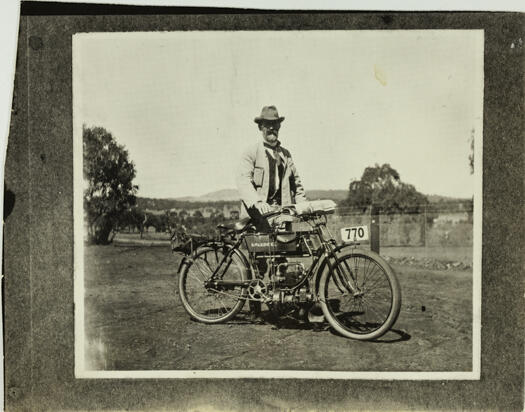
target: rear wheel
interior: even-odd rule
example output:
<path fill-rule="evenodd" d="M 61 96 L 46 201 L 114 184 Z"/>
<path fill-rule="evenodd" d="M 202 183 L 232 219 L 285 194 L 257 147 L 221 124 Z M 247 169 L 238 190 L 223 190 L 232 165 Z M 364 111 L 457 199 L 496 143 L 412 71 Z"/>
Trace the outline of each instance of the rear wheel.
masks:
<path fill-rule="evenodd" d="M 223 263 L 223 259 L 232 248 L 228 246 L 222 247 L 203 247 L 198 249 L 187 262 L 183 264 L 179 278 L 179 291 L 182 303 L 186 311 L 195 319 L 205 323 L 219 323 L 227 321 L 234 317 L 243 307 L 246 295 L 246 289 L 240 286 L 218 287 L 211 287 L 207 283 L 216 271 L 215 279 L 230 281 L 243 281 L 247 279 L 248 271 L 241 256 L 235 250 Z"/>
<path fill-rule="evenodd" d="M 323 274 L 320 286 L 321 305 L 326 319 L 335 330 L 344 336 L 360 340 L 369 340 L 378 338 L 387 332 L 394 324 L 400 312 L 401 300 L 400 286 L 393 270 L 384 259 L 374 252 L 357 250 L 340 256 L 337 260 L 332 271 L 328 270 Z"/>

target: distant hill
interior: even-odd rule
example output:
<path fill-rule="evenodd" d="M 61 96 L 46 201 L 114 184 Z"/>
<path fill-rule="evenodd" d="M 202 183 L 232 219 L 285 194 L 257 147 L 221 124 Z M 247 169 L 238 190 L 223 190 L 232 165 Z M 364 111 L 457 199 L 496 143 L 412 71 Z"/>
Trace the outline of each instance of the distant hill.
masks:
<path fill-rule="evenodd" d="M 332 200 L 337 202 L 346 198 L 349 190 L 307 190 L 307 198 L 311 200 L 328 199 Z"/>
<path fill-rule="evenodd" d="M 190 196 L 182 197 L 174 199 L 179 201 L 200 202 L 206 202 L 229 201 L 235 201 L 239 200 L 239 197 L 237 189 L 224 189 L 212 192 L 199 196 Z"/>
<path fill-rule="evenodd" d="M 188 202 L 209 202 L 232 201 L 236 201 L 240 200 L 237 189 L 224 189 L 197 196 L 189 196 L 172 199 L 174 200 Z M 307 193 L 307 197 L 312 200 L 325 199 L 330 199 L 336 201 L 346 198 L 347 190 L 309 190 Z"/>
<path fill-rule="evenodd" d="M 208 205 L 219 207 L 238 203 L 240 201 L 237 189 L 224 189 L 197 196 L 188 196 L 176 198 L 169 198 L 159 199 L 140 197 L 136 200 L 139 208 L 153 210 L 164 210 L 174 208 L 193 208 L 204 207 Z M 328 199 L 332 200 L 337 203 L 347 197 L 348 190 L 308 190 L 307 195 L 309 200 Z M 467 203 L 471 202 L 471 198 L 457 198 L 438 195 L 426 195 L 430 203 Z"/>
<path fill-rule="evenodd" d="M 224 201 L 203 201 L 197 200 L 193 201 L 189 200 L 172 199 L 160 198 L 155 198 L 137 197 L 137 205 L 139 209 L 148 210 L 167 210 L 177 208 L 193 209 L 211 206 L 209 207 L 221 208 L 227 205 L 236 205 L 240 202 L 238 200 Z"/>

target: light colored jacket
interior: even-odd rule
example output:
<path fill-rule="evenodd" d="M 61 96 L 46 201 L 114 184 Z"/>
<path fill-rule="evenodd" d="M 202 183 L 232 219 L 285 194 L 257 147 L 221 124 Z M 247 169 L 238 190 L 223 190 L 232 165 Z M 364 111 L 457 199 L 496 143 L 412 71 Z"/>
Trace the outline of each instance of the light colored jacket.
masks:
<path fill-rule="evenodd" d="M 249 216 L 245 207 L 250 207 L 259 201 L 265 202 L 268 196 L 270 171 L 265 147 L 262 140 L 257 143 L 250 146 L 242 155 L 238 169 L 236 179 L 237 186 L 242 203 L 241 208 L 241 217 Z M 277 150 L 283 161 L 283 165 L 284 169 L 281 184 L 281 202 L 283 205 L 299 203 L 307 200 L 305 195 L 305 191 L 289 151 L 280 145 Z"/>

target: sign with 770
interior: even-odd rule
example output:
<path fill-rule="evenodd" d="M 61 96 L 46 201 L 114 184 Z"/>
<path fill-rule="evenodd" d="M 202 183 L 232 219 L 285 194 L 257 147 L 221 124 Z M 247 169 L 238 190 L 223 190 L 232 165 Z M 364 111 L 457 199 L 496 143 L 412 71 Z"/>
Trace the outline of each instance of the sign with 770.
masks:
<path fill-rule="evenodd" d="M 368 226 L 356 226 L 352 227 L 341 228 L 341 238 L 343 242 L 347 243 L 365 241 L 369 240 Z"/>

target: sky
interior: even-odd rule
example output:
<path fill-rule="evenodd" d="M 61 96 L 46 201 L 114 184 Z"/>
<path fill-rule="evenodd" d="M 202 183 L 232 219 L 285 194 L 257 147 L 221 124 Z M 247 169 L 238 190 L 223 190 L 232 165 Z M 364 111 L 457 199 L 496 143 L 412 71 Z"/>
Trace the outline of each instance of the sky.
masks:
<path fill-rule="evenodd" d="M 73 42 L 73 87 L 75 138 L 81 139 L 81 125 L 105 127 L 125 147 L 136 166 L 140 196 L 166 198 L 201 195 L 217 190 L 235 187 L 235 173 L 242 150 L 262 138 L 254 120 L 264 105 L 276 105 L 280 115 L 285 117 L 280 133 L 281 144 L 290 150 L 306 189 L 347 189 L 350 181 L 359 179 L 367 166 L 388 163 L 400 173 L 401 180 L 414 185 L 421 193 L 470 198 L 474 192 L 474 178 L 470 173 L 468 159 L 471 135 L 479 145 L 482 139 L 483 63 L 483 32 L 458 30 L 384 31 L 288 31 L 117 33 L 75 34 Z"/>

